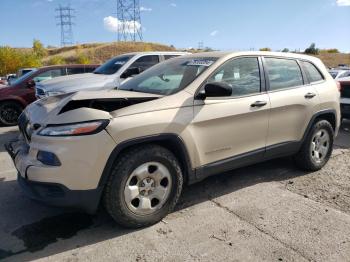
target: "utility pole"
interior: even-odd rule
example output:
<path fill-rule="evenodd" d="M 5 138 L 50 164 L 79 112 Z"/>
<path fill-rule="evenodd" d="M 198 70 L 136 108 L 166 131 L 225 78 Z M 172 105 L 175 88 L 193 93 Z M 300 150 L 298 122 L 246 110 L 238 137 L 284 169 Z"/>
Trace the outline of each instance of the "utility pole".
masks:
<path fill-rule="evenodd" d="M 198 50 L 203 50 L 204 48 L 204 42 L 202 41 L 201 40 L 198 44 Z"/>
<path fill-rule="evenodd" d="M 73 21 L 72 21 L 75 16 L 73 14 L 75 10 L 68 5 L 66 6 L 58 5 L 60 6 L 54 10 L 59 14 L 56 17 L 59 21 L 56 26 L 60 26 L 61 30 L 61 46 L 65 46 L 72 45 L 74 42 L 72 26 L 74 25 Z"/>
<path fill-rule="evenodd" d="M 140 4 L 139 0 L 117 0 L 117 8 L 118 30 L 118 41 L 134 41 L 134 42 L 143 40 L 142 33 L 141 19 L 140 10 Z"/>

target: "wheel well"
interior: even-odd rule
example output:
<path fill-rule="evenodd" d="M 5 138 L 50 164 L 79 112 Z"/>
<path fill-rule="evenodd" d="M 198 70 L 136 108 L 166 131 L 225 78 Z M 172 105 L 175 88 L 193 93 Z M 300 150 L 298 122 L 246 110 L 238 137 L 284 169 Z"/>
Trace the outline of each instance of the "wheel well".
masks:
<path fill-rule="evenodd" d="M 152 144 L 161 146 L 167 149 L 174 154 L 174 155 L 178 160 L 182 170 L 184 177 L 184 183 L 187 183 L 193 173 L 189 156 L 185 147 L 182 141 L 179 137 L 171 135 L 169 136 L 165 135 L 164 137 L 152 137 L 123 143 L 115 148 L 108 160 L 102 175 L 99 185 L 104 185 L 108 178 L 111 170 L 116 160 L 123 154 L 127 151 L 134 149 L 134 148 Z"/>
<path fill-rule="evenodd" d="M 7 99 L 5 100 L 0 100 L 0 104 L 7 102 L 17 103 L 15 104 L 19 105 L 23 110 L 25 107 L 20 101 L 13 99 Z"/>
<path fill-rule="evenodd" d="M 320 120 L 325 120 L 329 122 L 332 126 L 333 130 L 336 130 L 336 118 L 334 114 L 335 113 L 327 112 L 329 113 L 324 113 L 316 117 L 315 122 L 319 121 Z"/>

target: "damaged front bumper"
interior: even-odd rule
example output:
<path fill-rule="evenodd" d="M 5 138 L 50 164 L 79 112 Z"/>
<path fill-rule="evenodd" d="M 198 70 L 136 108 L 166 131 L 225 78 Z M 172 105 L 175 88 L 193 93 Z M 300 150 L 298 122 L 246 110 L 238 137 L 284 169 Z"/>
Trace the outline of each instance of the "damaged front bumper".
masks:
<path fill-rule="evenodd" d="M 78 142 L 74 145 L 74 139 L 65 138 L 66 142 L 58 143 L 51 147 L 47 143 L 43 143 L 36 141 L 29 144 L 23 139 L 16 140 L 4 145 L 7 151 L 11 157 L 18 172 L 18 183 L 25 195 L 34 200 L 55 206 L 80 209 L 89 213 L 93 213 L 97 210 L 102 193 L 103 187 L 98 185 L 105 163 L 103 162 L 98 162 L 99 146 L 91 147 L 91 143 L 84 148 L 84 141 Z M 63 163 L 59 166 L 49 166 L 42 163 L 36 158 L 40 148 L 49 151 L 54 151 Z M 103 145 L 108 143 L 112 149 L 111 139 L 105 131 L 103 135 L 92 135 L 94 142 L 106 140 Z M 82 150 L 80 156 L 90 162 L 90 165 L 85 163 L 80 163 L 74 157 L 79 155 L 73 147 Z M 67 152 L 71 152 L 73 154 L 67 157 Z M 74 163 L 76 168 L 71 168 Z M 108 146 L 106 150 L 108 152 Z"/>

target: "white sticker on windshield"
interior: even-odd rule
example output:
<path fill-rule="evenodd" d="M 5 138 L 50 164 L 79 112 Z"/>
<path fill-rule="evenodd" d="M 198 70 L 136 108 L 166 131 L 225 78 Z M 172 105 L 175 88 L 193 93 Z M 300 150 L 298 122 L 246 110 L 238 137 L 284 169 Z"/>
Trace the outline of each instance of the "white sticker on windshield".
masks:
<path fill-rule="evenodd" d="M 125 61 L 117 61 L 116 60 L 115 65 L 124 65 L 125 63 Z"/>
<path fill-rule="evenodd" d="M 208 67 L 212 65 L 215 62 L 211 60 L 201 59 L 195 59 L 190 61 L 187 64 L 187 66 L 204 66 Z"/>

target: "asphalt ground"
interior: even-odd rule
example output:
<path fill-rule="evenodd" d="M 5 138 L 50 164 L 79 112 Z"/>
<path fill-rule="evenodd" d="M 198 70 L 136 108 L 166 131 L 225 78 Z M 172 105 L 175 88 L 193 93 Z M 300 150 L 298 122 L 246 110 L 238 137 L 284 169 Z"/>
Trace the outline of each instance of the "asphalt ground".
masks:
<path fill-rule="evenodd" d="M 350 121 L 343 123 L 335 144 L 335 149 L 330 161 L 321 171 L 310 173 L 299 171 L 288 157 L 240 169 L 209 178 L 197 184 L 185 188 L 176 210 L 159 223 L 147 228 L 136 230 L 124 229 L 115 224 L 102 208 L 94 216 L 69 210 L 46 206 L 27 199 L 22 193 L 16 181 L 16 172 L 11 160 L 3 148 L 2 144 L 18 135 L 17 128 L 0 127 L 0 260 L 11 261 L 45 260 L 56 261 L 190 261 L 350 261 Z"/>

